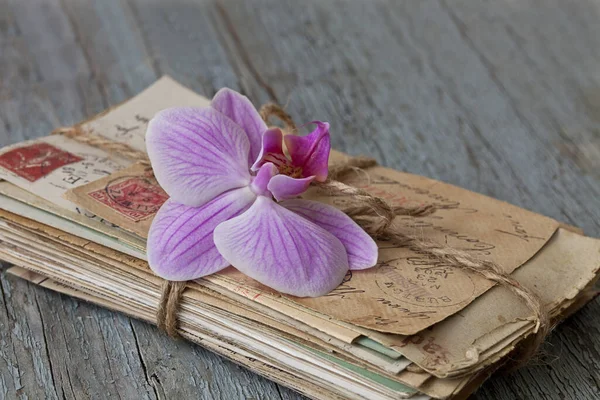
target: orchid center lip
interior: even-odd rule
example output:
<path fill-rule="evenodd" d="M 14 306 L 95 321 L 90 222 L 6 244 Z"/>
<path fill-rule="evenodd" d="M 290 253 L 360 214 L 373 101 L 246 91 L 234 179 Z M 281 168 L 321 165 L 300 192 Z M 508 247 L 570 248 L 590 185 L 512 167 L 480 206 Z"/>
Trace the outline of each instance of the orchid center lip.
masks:
<path fill-rule="evenodd" d="M 259 196 L 265 196 L 269 197 L 273 195 L 271 193 L 267 188 L 272 177 L 277 175 L 278 171 L 276 166 L 271 163 L 266 163 L 257 171 L 256 175 L 251 177 L 251 180 L 249 186 L 253 193 Z"/>
<path fill-rule="evenodd" d="M 256 176 L 252 176 L 249 185 L 250 190 L 255 194 L 258 196 L 264 196 L 271 197 L 272 195 L 265 185 L 264 187 L 258 183 L 260 182 L 256 182 Z"/>

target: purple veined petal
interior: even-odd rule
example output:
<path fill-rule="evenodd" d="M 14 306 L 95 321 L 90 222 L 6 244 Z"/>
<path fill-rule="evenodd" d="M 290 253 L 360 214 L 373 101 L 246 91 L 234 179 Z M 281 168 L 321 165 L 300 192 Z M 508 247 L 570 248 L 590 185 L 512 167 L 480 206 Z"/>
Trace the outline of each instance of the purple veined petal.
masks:
<path fill-rule="evenodd" d="M 312 176 L 305 178 L 295 178 L 285 175 L 277 175 L 272 177 L 268 184 L 267 188 L 273 195 L 277 201 L 294 198 L 305 192 L 315 178 L 316 177 Z"/>
<path fill-rule="evenodd" d="M 317 128 L 310 134 L 306 136 L 286 135 L 284 138 L 286 146 L 292 159 L 293 165 L 302 167 L 303 172 L 301 176 L 305 177 L 314 175 L 317 181 L 322 182 L 326 180 L 328 172 L 328 160 L 331 147 L 329 129 L 329 124 L 325 122 L 313 121 L 312 123 L 316 124 Z"/>
<path fill-rule="evenodd" d="M 215 227 L 224 221 L 237 216 L 249 208 L 257 196 L 247 187 L 229 191 L 200 207 L 190 207 L 176 202 L 170 199 L 165 202 L 157 214 L 151 225 L 147 245 L 148 258 L 151 269 L 158 275 L 168 280 L 181 281 L 194 279 L 214 273 L 230 265 L 221 255 L 214 245 L 213 234 Z"/>
<path fill-rule="evenodd" d="M 257 174 L 253 179 L 250 187 L 255 194 L 260 195 L 267 196 L 271 196 L 268 190 L 268 185 L 271 180 L 274 176 L 278 174 L 278 170 L 276 166 L 272 163 L 265 163 L 259 170 Z"/>
<path fill-rule="evenodd" d="M 237 124 L 214 109 L 208 108 L 173 108 L 160 111 L 150 122 L 146 136 L 146 145 L 155 175 L 159 183 L 174 201 L 195 207 L 200 206 L 226 191 L 248 185 L 251 177 L 248 168 L 248 158 L 249 144 L 247 136 Z"/>
<path fill-rule="evenodd" d="M 247 97 L 239 93 L 228 88 L 223 88 L 216 93 L 212 100 L 211 106 L 231 119 L 241 127 L 246 133 L 250 143 L 249 162 L 252 163 L 257 158 L 260 151 L 263 132 L 267 131 L 267 126 L 260 116 L 257 110 Z"/>
<path fill-rule="evenodd" d="M 251 168 L 252 171 L 256 171 L 266 162 L 265 158 L 268 154 L 272 157 L 279 157 L 281 162 L 288 162 L 282 148 L 283 138 L 283 132 L 278 128 L 272 128 L 265 131 L 262 137 L 261 149 L 254 163 Z"/>
<path fill-rule="evenodd" d="M 280 206 L 271 199 L 260 195 L 250 209 L 239 216 L 224 222 L 215 229 L 214 238 L 216 246 L 223 257 L 241 272 L 265 285 L 284 293 L 301 297 L 314 297 L 327 294 L 341 283 L 348 269 L 348 262 L 346 252 L 341 242 L 331 234 L 308 220 Z"/>
<path fill-rule="evenodd" d="M 330 205 L 314 201 L 297 199 L 281 202 L 280 205 L 300 215 L 323 228 L 338 238 L 345 247 L 348 257 L 349 269 L 354 270 L 366 269 L 375 266 L 378 256 L 378 247 L 374 240 L 358 225 L 349 217 L 341 211 Z"/>

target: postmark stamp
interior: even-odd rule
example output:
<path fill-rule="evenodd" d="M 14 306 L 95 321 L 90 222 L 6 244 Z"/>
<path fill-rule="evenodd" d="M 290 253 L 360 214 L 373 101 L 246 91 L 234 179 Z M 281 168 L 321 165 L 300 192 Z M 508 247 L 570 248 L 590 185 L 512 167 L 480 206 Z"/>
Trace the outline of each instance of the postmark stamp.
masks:
<path fill-rule="evenodd" d="M 55 170 L 66 165 L 81 161 L 83 158 L 44 142 L 39 142 L 26 146 L 16 148 L 0 155 L 0 166 L 29 181 L 34 182 L 46 176 Z"/>
<path fill-rule="evenodd" d="M 168 196 L 155 180 L 145 176 L 124 176 L 108 182 L 104 188 L 99 189 L 89 192 L 88 196 L 105 205 L 122 215 L 136 222 L 143 220 L 154 215 L 168 198 Z"/>
<path fill-rule="evenodd" d="M 475 286 L 470 276 L 462 271 L 446 266 L 434 266 L 418 267 L 400 272 L 393 261 L 381 264 L 377 272 L 376 283 L 381 291 L 392 298 L 413 305 L 435 308 L 453 306 L 460 304 L 470 299 L 474 294 Z"/>

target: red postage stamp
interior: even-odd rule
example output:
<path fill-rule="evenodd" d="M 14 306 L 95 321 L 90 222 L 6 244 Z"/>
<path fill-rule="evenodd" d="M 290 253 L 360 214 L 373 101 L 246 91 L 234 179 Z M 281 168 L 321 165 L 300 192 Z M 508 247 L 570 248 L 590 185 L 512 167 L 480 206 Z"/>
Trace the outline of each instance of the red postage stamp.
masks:
<path fill-rule="evenodd" d="M 84 160 L 82 158 L 44 142 L 40 142 L 26 146 L 17 148 L 0 155 L 0 166 L 31 182 L 33 182 L 49 174 L 60 167 Z"/>
<path fill-rule="evenodd" d="M 88 195 L 97 201 L 104 204 L 119 213 L 136 222 L 144 219 L 155 214 L 168 198 L 166 192 L 152 179 L 141 176 L 129 176 L 122 177 L 110 182 L 103 188 L 88 193 Z"/>

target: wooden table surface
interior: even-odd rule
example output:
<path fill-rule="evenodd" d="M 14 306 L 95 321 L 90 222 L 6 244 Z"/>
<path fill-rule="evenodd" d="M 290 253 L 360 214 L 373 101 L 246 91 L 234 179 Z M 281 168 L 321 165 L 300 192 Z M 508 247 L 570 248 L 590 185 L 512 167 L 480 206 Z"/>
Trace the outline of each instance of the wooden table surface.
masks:
<path fill-rule="evenodd" d="M 75 123 L 137 93 L 165 73 L 209 97 L 224 85 L 247 94 L 257 105 L 271 100 L 284 104 L 297 121 L 330 120 L 334 147 L 350 153 L 373 155 L 384 165 L 453 183 L 518 205 L 583 228 L 588 235 L 600 237 L 600 0 L 398 1 L 291 1 L 0 0 L 0 146 L 48 134 L 54 127 Z M 152 326 L 40 288 L 3 274 L 1 279 L 0 336 L 0 398 L 59 399 L 302 399 L 298 395 L 194 345 L 172 340 Z M 600 300 L 596 300 L 556 329 L 544 349 L 546 355 L 539 361 L 508 376 L 494 376 L 476 393 L 475 399 L 600 399 Z"/>

